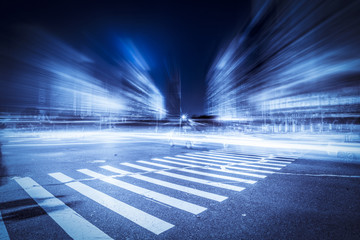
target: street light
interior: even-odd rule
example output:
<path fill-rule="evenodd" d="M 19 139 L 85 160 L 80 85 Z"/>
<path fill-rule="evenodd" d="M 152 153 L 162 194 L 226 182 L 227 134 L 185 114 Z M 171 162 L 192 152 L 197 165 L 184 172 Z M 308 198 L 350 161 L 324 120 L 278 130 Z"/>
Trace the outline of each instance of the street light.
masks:
<path fill-rule="evenodd" d="M 181 129 L 182 121 L 187 121 L 187 114 L 183 114 L 183 116 L 182 114 L 179 120 L 179 133 L 181 133 Z"/>

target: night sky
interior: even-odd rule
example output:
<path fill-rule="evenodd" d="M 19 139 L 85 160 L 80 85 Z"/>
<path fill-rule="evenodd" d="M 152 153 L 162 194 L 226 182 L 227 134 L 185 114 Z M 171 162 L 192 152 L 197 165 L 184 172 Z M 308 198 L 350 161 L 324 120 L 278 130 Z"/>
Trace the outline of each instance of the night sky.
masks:
<path fill-rule="evenodd" d="M 86 48 L 94 48 L 94 42 L 101 44 L 101 48 L 111 53 L 112 49 L 116 44 L 117 39 L 124 38 L 132 40 L 150 67 L 150 73 L 161 92 L 166 96 L 166 65 L 172 64 L 179 70 L 182 81 L 182 109 L 184 113 L 200 115 L 205 113 L 206 74 L 214 58 L 219 50 L 233 35 L 244 27 L 249 19 L 250 3 L 246 1 L 162 1 L 72 1 L 68 2 L 40 1 L 21 1 L 5 0 L 0 3 L 2 36 L 6 37 L 7 32 L 18 26 L 25 25 L 40 27 L 75 48 L 81 51 Z"/>

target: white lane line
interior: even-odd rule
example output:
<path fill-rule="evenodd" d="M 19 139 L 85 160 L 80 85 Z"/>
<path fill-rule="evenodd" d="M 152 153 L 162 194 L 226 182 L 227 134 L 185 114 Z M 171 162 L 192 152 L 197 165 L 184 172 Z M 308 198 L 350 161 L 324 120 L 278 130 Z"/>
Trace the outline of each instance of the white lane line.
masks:
<path fill-rule="evenodd" d="M 228 162 L 220 160 L 214 160 L 203 157 L 196 157 L 186 156 L 187 158 L 200 160 L 202 161 L 206 161 L 222 163 L 233 164 L 237 166 L 240 165 L 240 166 L 244 166 L 258 168 L 262 168 L 274 170 L 281 170 L 281 168 L 273 167 L 258 165 L 251 164 L 247 163 L 237 162 L 238 163 L 232 162 Z M 184 155 L 183 157 L 185 157 Z"/>
<path fill-rule="evenodd" d="M 281 161 L 275 160 L 268 158 L 263 158 L 257 159 L 242 157 L 231 156 L 227 156 L 222 154 L 204 153 L 201 153 L 201 155 L 216 157 L 220 157 L 225 158 L 231 160 L 233 159 L 238 160 L 247 160 L 254 161 L 258 162 L 258 161 L 262 162 L 284 164 L 289 164 L 293 162 L 285 161 Z"/>
<path fill-rule="evenodd" d="M 211 193 L 193 188 L 188 187 L 168 182 L 164 181 L 158 179 L 145 176 L 140 174 L 136 174 L 129 172 L 107 165 L 108 166 L 101 166 L 101 169 L 102 168 L 115 173 L 124 174 L 125 171 L 127 175 L 127 176 L 158 185 L 165 187 L 183 192 L 212 200 L 216 201 L 221 202 L 227 199 L 229 197 L 222 196 L 217 194 Z"/>
<path fill-rule="evenodd" d="M 95 172 L 88 169 L 80 169 L 76 170 L 82 173 L 108 183 L 135 193 L 144 196 L 148 198 L 168 205 L 187 212 L 194 214 L 198 214 L 206 210 L 207 208 L 188 202 L 163 194 L 144 188 L 130 184 L 126 182 L 101 174 Z"/>
<path fill-rule="evenodd" d="M 0 213 L 0 240 L 10 240 L 5 224 L 2 217 L 1 212 Z"/>
<path fill-rule="evenodd" d="M 227 162 L 221 161 L 211 160 L 205 159 L 207 160 L 194 157 L 187 157 L 185 158 L 193 159 L 197 159 L 200 161 L 192 160 L 186 160 L 186 162 L 191 162 L 206 165 L 217 166 L 221 168 L 224 168 L 228 169 L 228 168 L 236 170 L 248 171 L 262 173 L 268 174 L 272 174 L 274 173 L 273 171 L 263 170 L 248 168 L 239 167 L 238 165 L 240 164 L 236 163 L 229 163 L 226 165 L 212 163 L 213 162 L 217 162 L 225 164 Z M 183 158 L 182 161 L 185 161 Z M 178 155 L 176 156 L 180 156 L 182 155 Z M 185 157 L 184 155 L 183 157 Z M 165 158 L 167 158 L 166 156 Z M 210 161 L 211 163 L 209 163 Z"/>
<path fill-rule="evenodd" d="M 200 164 L 205 165 L 207 165 L 205 169 L 215 171 L 229 173 L 233 174 L 249 176 L 259 178 L 266 178 L 266 175 L 256 174 L 238 171 L 230 170 L 226 169 L 227 166 L 225 165 L 216 164 L 210 163 L 206 163 L 198 161 L 191 160 L 185 159 L 178 157 L 164 157 L 167 159 L 177 160 L 187 162 Z M 189 164 L 179 163 L 179 164 L 192 167 L 204 168 L 204 166 Z M 221 169 L 217 168 L 207 167 L 208 165 L 221 167 L 219 168 Z"/>
<path fill-rule="evenodd" d="M 32 198 L 37 202 L 39 206 L 43 208 L 52 219 L 73 239 L 113 239 L 85 219 L 45 189 L 32 179 L 28 177 L 22 178 L 15 178 L 15 180 L 28 194 Z"/>
<path fill-rule="evenodd" d="M 153 172 L 157 174 L 163 175 L 174 178 L 193 182 L 211 186 L 226 189 L 240 192 L 241 191 L 245 189 L 244 187 L 240 187 L 232 185 L 216 182 L 211 181 L 183 175 L 164 171 L 150 168 L 146 168 L 148 172 Z M 155 166 L 169 168 L 164 165 L 145 161 L 138 161 L 138 162 L 146 164 Z M 128 166 L 137 169 L 143 170 L 143 168 L 145 167 L 134 164 L 129 163 L 125 166 Z"/>
<path fill-rule="evenodd" d="M 178 168 L 175 170 L 186 172 L 204 176 L 218 178 L 234 181 L 251 184 L 255 184 L 257 181 L 250 180 L 239 178 L 227 176 L 215 174 L 209 173 L 193 170 L 181 168 L 182 169 Z M 154 158 L 152 160 L 164 162 L 173 164 L 182 165 L 181 163 L 176 162 L 162 159 Z M 167 165 L 167 167 L 172 167 Z M 164 166 L 166 166 L 165 164 Z"/>
<path fill-rule="evenodd" d="M 101 192 L 82 183 L 73 181 L 75 180 L 59 172 L 56 173 L 50 173 L 49 175 L 54 178 L 83 195 L 89 198 L 107 208 L 115 212 L 129 220 L 150 231 L 157 235 L 168 230 L 174 226 L 174 225 L 160 219 L 138 209 L 120 201 L 108 195 Z"/>
<path fill-rule="evenodd" d="M 210 156 L 199 154 L 191 154 L 187 153 L 186 155 L 190 156 L 199 157 L 207 159 L 209 158 L 211 159 L 224 160 L 234 162 L 246 163 L 255 164 L 271 166 L 280 167 L 284 167 L 287 165 L 285 164 L 273 163 L 269 163 L 265 161 L 267 160 L 262 160 L 254 161 L 250 160 L 250 161 L 245 159 L 241 160 L 225 158 L 225 157 Z"/>

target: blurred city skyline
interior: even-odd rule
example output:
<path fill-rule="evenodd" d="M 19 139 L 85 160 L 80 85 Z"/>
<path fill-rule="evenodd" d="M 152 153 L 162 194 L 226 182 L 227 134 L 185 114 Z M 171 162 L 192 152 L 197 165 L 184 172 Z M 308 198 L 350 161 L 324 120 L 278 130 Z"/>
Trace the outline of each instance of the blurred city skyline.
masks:
<path fill-rule="evenodd" d="M 1 112 L 38 112 L 43 115 L 108 116 L 118 117 L 162 119 L 167 116 L 176 118 L 185 113 L 189 116 L 210 115 L 229 120 L 244 120 L 266 125 L 271 123 L 273 128 L 285 130 L 309 126 L 312 118 L 314 123 L 358 122 L 359 90 L 359 29 L 360 19 L 357 15 L 360 4 L 356 1 L 316 1 L 297 3 L 289 3 L 285 1 L 257 1 L 213 3 L 198 2 L 194 3 L 136 2 L 123 1 L 115 3 L 56 3 L 52 5 L 38 1 L 32 5 L 19 2 L 3 4 L 2 38 L 0 51 L 1 73 Z M 298 115 L 307 117 L 298 120 Z"/>
<path fill-rule="evenodd" d="M 190 115 L 205 115 L 206 75 L 212 60 L 223 41 L 231 37 L 248 20 L 250 4 L 248 1 L 239 2 L 227 1 L 220 3 L 211 3 L 203 1 L 192 2 L 142 1 L 118 1 L 102 3 L 97 1 L 55 2 L 50 3 L 39 1 L 29 3 L 25 1 L 15 2 L 6 1 L 1 3 L 1 41 L 2 81 L 3 96 L 10 92 L 6 90 L 10 80 L 2 80 L 10 75 L 15 75 L 10 69 L 19 67 L 11 60 L 18 57 L 24 46 L 36 50 L 37 46 L 31 46 L 32 42 L 39 41 L 38 45 L 48 44 L 53 45 L 52 41 L 45 43 L 46 39 L 35 39 L 38 31 L 42 32 L 58 42 L 91 59 L 102 62 L 110 67 L 116 67 L 119 55 L 124 54 L 124 47 L 121 42 L 130 41 L 137 50 L 137 55 L 141 56 L 147 67 L 146 71 L 163 96 L 168 96 L 169 83 L 173 81 L 168 74 L 169 68 L 176 68 L 180 75 L 182 92 L 181 105 L 182 111 Z M 100 80 L 106 82 L 118 82 L 117 78 Z M 22 59 L 32 62 L 28 53 L 28 59 Z M 2 99 L 2 105 L 9 99 Z M 104 65 L 99 67 L 104 72 Z M 43 49 L 45 55 L 50 53 Z M 126 53 L 122 57 L 129 57 Z M 129 61 L 135 60 L 130 57 Z"/>

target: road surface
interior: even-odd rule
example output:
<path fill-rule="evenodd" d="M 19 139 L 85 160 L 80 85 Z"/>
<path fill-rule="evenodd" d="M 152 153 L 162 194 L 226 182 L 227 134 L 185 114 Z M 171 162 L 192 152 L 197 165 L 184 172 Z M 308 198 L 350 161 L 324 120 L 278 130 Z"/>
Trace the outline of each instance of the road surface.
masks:
<path fill-rule="evenodd" d="M 15 137 L 2 139 L 0 202 L 0 239 L 190 239 L 360 239 L 360 165 L 355 162 L 337 161 L 326 155 L 314 158 L 308 155 L 254 148 L 225 148 L 220 144 L 201 144 L 190 149 L 177 145 L 170 147 L 166 139 L 152 139 L 148 137 L 104 134 L 66 138 L 57 136 L 49 137 Z"/>

